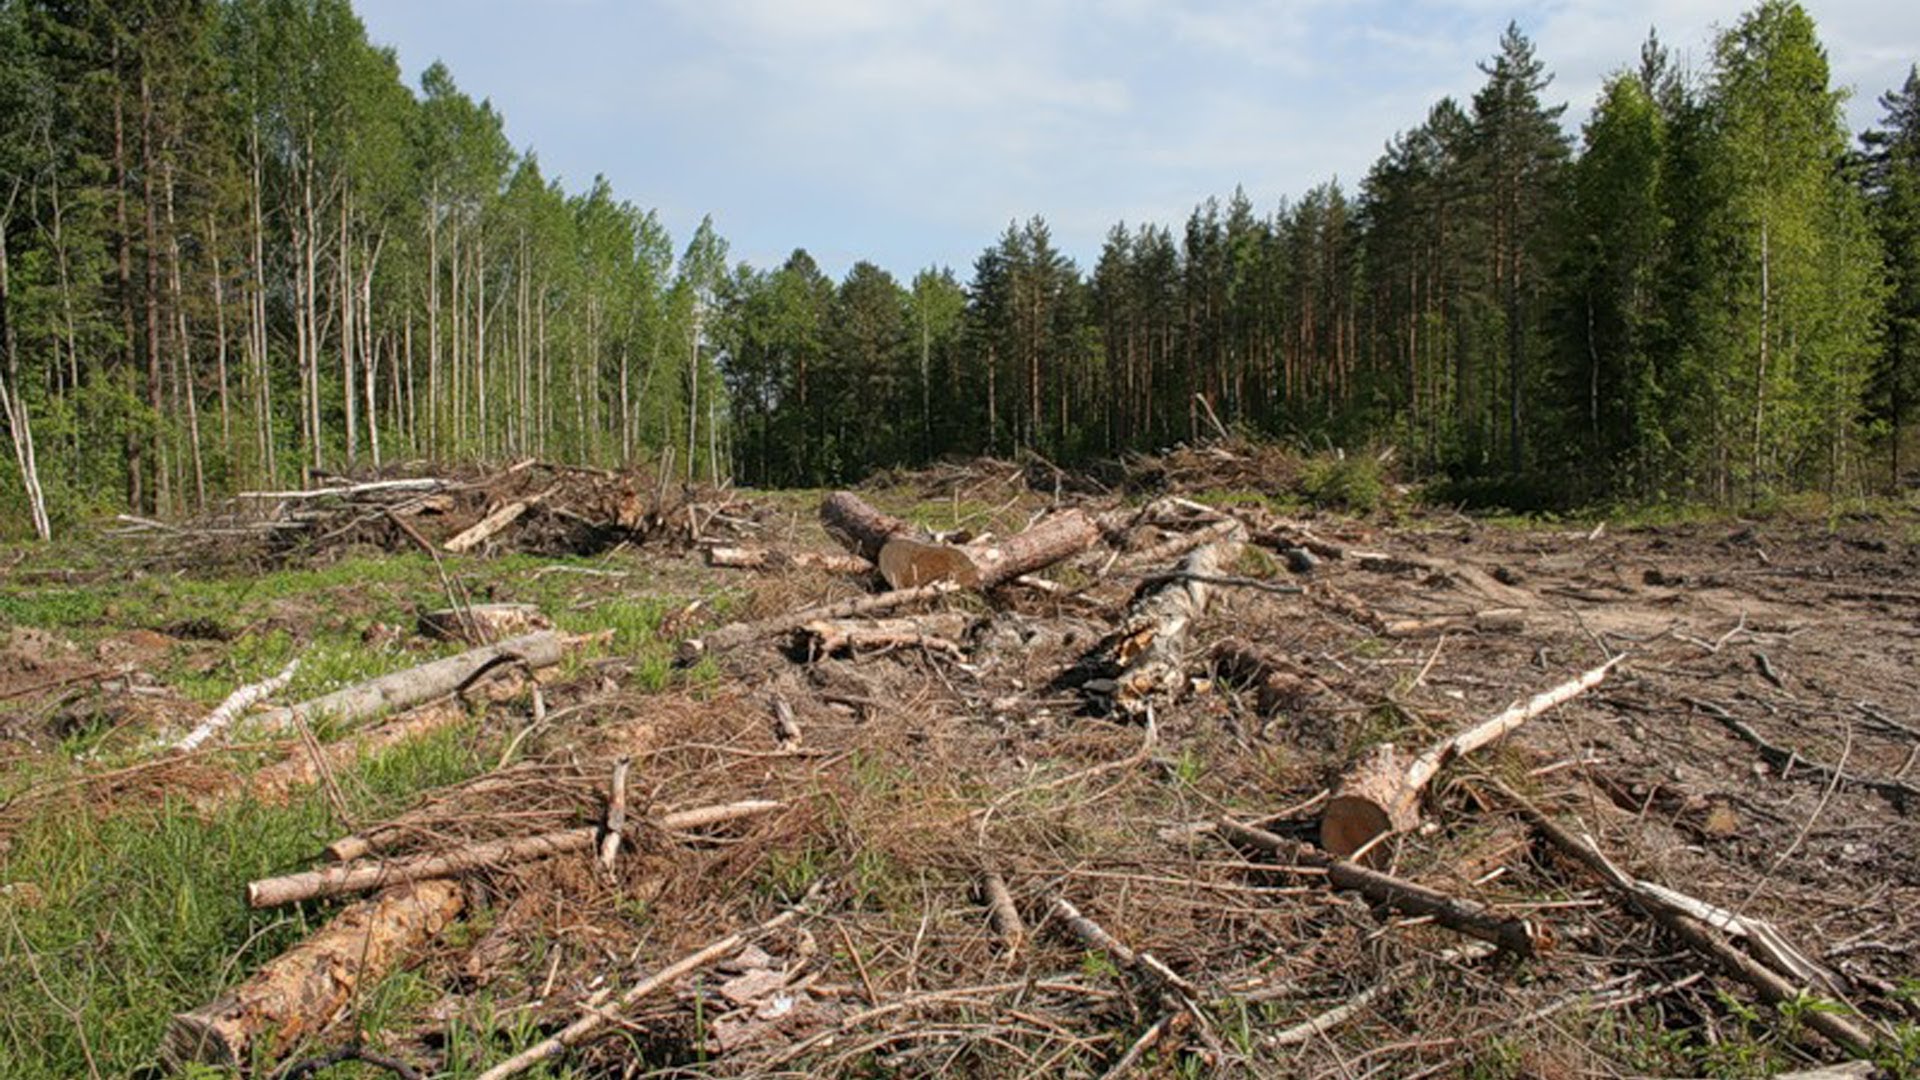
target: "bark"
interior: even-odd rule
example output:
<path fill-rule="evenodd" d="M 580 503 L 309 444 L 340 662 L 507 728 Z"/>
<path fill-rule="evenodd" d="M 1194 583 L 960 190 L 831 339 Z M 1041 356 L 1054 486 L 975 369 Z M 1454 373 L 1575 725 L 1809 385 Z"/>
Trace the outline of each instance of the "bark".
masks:
<path fill-rule="evenodd" d="M 954 639 L 964 632 L 971 618 L 959 612 L 911 619 L 887 619 L 875 621 L 815 620 L 800 628 L 800 633 L 805 636 L 808 656 L 821 657 L 836 654 L 909 648 L 944 654 L 959 660 L 965 657 L 965 651 Z"/>
<path fill-rule="evenodd" d="M 253 881 L 247 886 L 247 900 L 250 907 L 261 908 L 374 890 L 390 884 L 459 876 L 465 873 L 576 852 L 594 850 L 601 837 L 601 827 L 589 826 L 558 832 L 465 845 L 435 854 L 364 864 L 337 864 L 318 870 Z M 783 808 L 783 803 L 752 800 L 663 815 L 654 822 L 662 830 L 679 831 L 768 813 Z"/>
<path fill-rule="evenodd" d="M 479 522 L 444 543 L 444 550 L 455 553 L 463 553 L 472 550 L 507 528 L 533 507 L 550 495 L 552 488 L 527 498 L 506 504 L 496 509 Z"/>
<path fill-rule="evenodd" d="M 300 662 L 297 658 L 288 662 L 278 674 L 264 681 L 238 688 L 186 736 L 175 745 L 175 751 L 190 752 L 227 727 L 248 708 L 283 689 L 291 680 Z"/>
<path fill-rule="evenodd" d="M 850 551 L 870 562 L 877 562 L 883 546 L 895 536 L 912 536 L 918 531 L 905 521 L 883 513 L 850 492 L 833 492 L 823 500 L 820 510 L 821 521 L 827 532 Z"/>
<path fill-rule="evenodd" d="M 270 711 L 261 717 L 262 726 L 271 729 L 293 726 L 296 716 L 312 723 L 322 719 L 348 724 L 398 709 L 410 707 L 459 690 L 487 670 L 504 663 L 520 663 L 534 669 L 558 664 L 572 640 L 554 631 L 540 631 L 394 673 L 289 707 Z"/>
<path fill-rule="evenodd" d="M 466 893 L 456 881 L 425 881 L 392 889 L 379 896 L 352 905 L 307 940 L 268 963 L 250 979 L 207 1006 L 173 1016 L 159 1054 L 169 1069 L 182 1071 L 195 1062 L 236 1069 L 252 1061 L 256 1047 L 270 1060 L 326 1027 L 362 988 L 370 988 L 417 952 L 462 912 Z"/>
<path fill-rule="evenodd" d="M 735 623 L 720 627 L 703 637 L 684 640 L 678 649 L 677 662 L 684 666 L 696 662 L 701 656 L 728 650 L 798 629 L 815 620 L 851 618 L 888 612 L 920 601 L 944 596 L 959 590 L 959 586 L 951 582 L 935 582 L 927 585 L 874 595 L 860 596 L 852 600 L 785 613 L 756 621 Z"/>
<path fill-rule="evenodd" d="M 1409 762 L 1391 743 L 1374 747 L 1345 777 L 1324 810 L 1321 833 L 1321 846 L 1339 857 L 1349 857 L 1371 844 L 1381 835 L 1407 831 L 1419 822 L 1419 802 L 1426 787 L 1447 763 L 1501 739 L 1528 721 L 1584 693 L 1601 683 L 1623 657 L 1616 657 L 1605 664 L 1509 708 L 1494 717 L 1434 745 Z"/>
<path fill-rule="evenodd" d="M 1101 538 L 1101 533 L 1094 520 L 1078 509 L 1071 509 L 1048 518 L 999 544 L 972 544 L 963 550 L 976 569 L 980 588 L 990 588 L 1051 565 L 1093 547 Z"/>
<path fill-rule="evenodd" d="M 1239 555 L 1245 539 L 1245 529 L 1236 522 L 1223 538 L 1193 550 L 1177 567 L 1179 576 L 1138 595 L 1130 606 L 1125 622 L 1105 647 L 1120 670 L 1109 686 L 1104 679 L 1088 684 L 1088 689 L 1109 694 L 1115 706 L 1129 713 L 1143 707 L 1156 695 L 1176 693 L 1185 676 L 1187 652 L 1193 624 L 1204 614 L 1211 601 L 1215 587 L 1195 578 L 1218 577 Z"/>

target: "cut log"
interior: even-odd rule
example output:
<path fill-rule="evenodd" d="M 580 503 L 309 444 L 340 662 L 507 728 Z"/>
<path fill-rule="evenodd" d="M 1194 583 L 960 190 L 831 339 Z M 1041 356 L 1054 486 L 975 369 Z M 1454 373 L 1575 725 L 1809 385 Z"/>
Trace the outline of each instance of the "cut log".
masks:
<path fill-rule="evenodd" d="M 1409 830 L 1419 822 L 1419 802 L 1426 787 L 1447 763 L 1501 739 L 1528 721 L 1599 686 L 1624 655 L 1505 710 L 1491 719 L 1435 744 L 1409 762 L 1392 744 L 1382 744 L 1369 751 L 1347 774 L 1326 807 L 1322 820 L 1321 847 L 1343 859 L 1354 855 L 1383 835 Z"/>
<path fill-rule="evenodd" d="M 426 637 L 444 641 L 462 641 L 472 645 L 485 645 L 512 637 L 552 628 L 552 622 L 534 605 L 515 603 L 475 604 L 467 608 L 451 608 L 422 612 L 418 618 L 419 631 Z"/>
<path fill-rule="evenodd" d="M 1227 537 L 1193 550 L 1177 567 L 1181 576 L 1144 591 L 1132 602 L 1122 629 L 1103 646 L 1119 672 L 1110 683 L 1102 679 L 1087 685 L 1096 693 L 1104 693 L 1119 710 L 1130 713 L 1140 710 L 1157 694 L 1176 693 L 1185 676 L 1187 651 L 1193 623 L 1205 612 L 1213 596 L 1213 587 L 1198 578 L 1216 577 L 1239 556 L 1244 538 L 1244 527 L 1233 521 Z"/>
<path fill-rule="evenodd" d="M 257 1056 L 272 1060 L 327 1026 L 361 989 L 372 987 L 416 953 L 462 912 L 465 893 L 456 881 L 426 881 L 398 887 L 347 908 L 313 936 L 268 963 L 250 979 L 207 1006 L 173 1016 L 159 1054 L 169 1068 L 178 1071 L 198 1062 L 233 1069 L 249 1065 Z"/>
<path fill-rule="evenodd" d="M 1219 833 L 1237 846 L 1268 852 L 1284 864 L 1297 865 L 1324 872 L 1329 884 L 1338 889 L 1354 891 L 1394 911 L 1413 916 L 1430 918 L 1437 924 L 1497 946 L 1519 957 L 1533 957 L 1549 942 L 1545 930 L 1525 920 L 1504 917 L 1475 902 L 1451 896 L 1342 858 L 1331 858 L 1307 845 L 1225 818 L 1219 824 Z"/>
<path fill-rule="evenodd" d="M 982 892 L 987 902 L 990 922 L 1002 942 L 1006 956 L 1011 957 L 1018 954 L 1026 938 L 1027 929 L 1018 911 L 1004 876 L 996 871 L 988 871 L 982 880 Z"/>
<path fill-rule="evenodd" d="M 550 488 L 532 496 L 503 505 L 472 526 L 445 542 L 444 549 L 452 553 L 463 553 L 471 550 L 510 526 L 531 508 L 543 501 L 554 489 Z"/>
<path fill-rule="evenodd" d="M 251 882 L 246 889 L 250 907 L 270 907 L 312 899 L 363 892 L 396 883 L 454 876 L 494 866 L 508 865 L 567 853 L 593 850 L 603 831 L 595 825 L 557 832 L 467 845 L 446 852 L 369 864 L 346 864 Z M 674 832 L 772 812 L 785 805 L 760 799 L 667 814 L 655 820 L 656 827 Z"/>
<path fill-rule="evenodd" d="M 755 621 L 735 623 L 720 627 L 703 636 L 682 641 L 677 651 L 676 663 L 685 666 L 695 663 L 703 656 L 736 648 L 772 637 L 793 632 L 813 621 L 853 618 L 890 612 L 917 602 L 948 595 L 961 589 L 956 583 L 941 581 L 913 588 L 857 597 L 850 600 L 784 613 Z"/>
<path fill-rule="evenodd" d="M 951 582 L 967 588 L 981 587 L 980 570 L 962 548 L 920 540 L 904 535 L 890 538 L 879 551 L 878 566 L 882 577 L 892 589 L 908 589 L 935 582 Z"/>
<path fill-rule="evenodd" d="M 881 512 L 851 492 L 838 491 L 826 496 L 820 508 L 821 523 L 830 535 L 854 554 L 871 562 L 877 562 L 883 546 L 896 536 L 914 536 L 918 531 L 909 523 Z"/>
<path fill-rule="evenodd" d="M 933 543 L 902 535 L 891 538 L 881 548 L 879 563 L 880 572 L 892 588 L 907 588 L 935 581 L 953 581 L 970 588 L 990 589 L 1061 561 L 1095 546 L 1102 536 L 1096 523 L 1080 510 L 1074 509 L 1052 516 L 1004 541 L 985 540 L 963 546 Z"/>
<path fill-rule="evenodd" d="M 325 721 L 349 724 L 398 709 L 404 709 L 457 691 L 483 672 L 504 663 L 520 663 L 535 669 L 559 664 L 567 648 L 577 640 L 552 631 L 541 631 L 399 671 L 300 704 L 260 714 L 259 723 L 268 730 L 294 726 L 296 714 L 312 725 Z"/>
<path fill-rule="evenodd" d="M 708 566 L 737 569 L 816 569 L 834 573 L 865 574 L 875 569 L 873 563 L 856 555 L 844 555 L 809 551 L 785 552 L 761 548 L 718 546 L 706 549 Z"/>

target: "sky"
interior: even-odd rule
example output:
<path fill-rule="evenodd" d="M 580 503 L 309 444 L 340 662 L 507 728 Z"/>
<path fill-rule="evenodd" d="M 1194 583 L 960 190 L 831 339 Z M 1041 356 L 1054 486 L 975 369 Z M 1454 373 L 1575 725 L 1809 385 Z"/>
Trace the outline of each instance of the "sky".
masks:
<path fill-rule="evenodd" d="M 681 244 L 708 213 L 736 259 L 771 268 L 802 246 L 836 279 L 863 258 L 907 281 L 920 268 L 945 265 L 966 281 L 975 258 L 1013 222 L 1044 215 L 1060 248 L 1090 270 L 1113 223 L 1181 225 L 1199 201 L 1243 187 L 1261 214 L 1336 176 L 1351 192 L 1395 133 L 1418 125 L 1441 96 L 1470 99 L 1508 21 L 1517 21 L 1555 77 L 1545 100 L 1568 103 L 1568 130 L 1576 132 L 1606 75 L 1634 61 L 1650 27 L 1691 67 L 1705 67 L 1714 27 L 1731 25 L 1750 4 L 1718 0 L 1400 0 L 438 0 L 358 0 L 371 38 L 395 49 L 410 84 L 435 58 L 446 61 L 463 91 L 502 110 L 514 145 L 536 151 L 544 171 L 576 192 L 604 173 L 620 197 L 656 211 Z M 1846 116 L 1855 132 L 1880 120 L 1877 99 L 1920 61 L 1920 4 L 1886 0 L 1808 0 L 1839 85 L 1855 91 Z"/>

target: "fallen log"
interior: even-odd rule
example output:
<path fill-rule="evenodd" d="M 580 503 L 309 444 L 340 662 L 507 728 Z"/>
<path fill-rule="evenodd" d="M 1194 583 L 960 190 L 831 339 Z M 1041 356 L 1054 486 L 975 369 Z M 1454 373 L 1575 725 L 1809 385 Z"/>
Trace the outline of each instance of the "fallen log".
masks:
<path fill-rule="evenodd" d="M 1323 872 L 1333 888 L 1358 892 L 1377 904 L 1407 915 L 1429 918 L 1439 925 L 1496 946 L 1518 957 L 1533 957 L 1551 942 L 1546 930 L 1526 920 L 1503 917 L 1473 901 L 1457 898 L 1342 858 L 1333 858 L 1304 844 L 1228 819 L 1220 820 L 1219 833 L 1236 845 L 1273 854 L 1284 865 L 1301 866 Z"/>
<path fill-rule="evenodd" d="M 881 512 L 851 492 L 839 491 L 830 494 L 823 500 L 819 512 L 822 524 L 829 534 L 854 554 L 870 562 L 877 563 L 882 549 L 888 541 L 898 536 L 914 536 L 918 531 L 909 523 Z"/>
<path fill-rule="evenodd" d="M 798 629 L 808 655 L 813 657 L 899 649 L 919 649 L 959 659 L 965 659 L 965 649 L 954 639 L 965 631 L 970 619 L 962 613 L 949 613 L 916 619 L 897 618 L 866 622 L 846 620 L 815 620 Z"/>
<path fill-rule="evenodd" d="M 247 903 L 254 908 L 272 907 L 305 900 L 364 892 L 394 883 L 451 877 L 476 870 L 594 849 L 602 835 L 600 826 L 588 826 L 552 833 L 472 844 L 433 854 L 366 864 L 339 864 L 316 870 L 253 881 L 247 887 Z M 679 831 L 762 814 L 782 808 L 784 804 L 759 799 L 662 815 L 652 823 L 661 830 Z"/>
<path fill-rule="evenodd" d="M 1226 518 L 1189 532 L 1180 534 L 1154 545 L 1132 552 L 1123 553 L 1118 561 L 1128 566 L 1158 565 L 1210 544 L 1219 542 L 1238 535 L 1243 542 L 1245 538 L 1245 526 L 1236 519 Z"/>
<path fill-rule="evenodd" d="M 1101 532 L 1094 520 L 1076 508 L 1052 516 L 1003 541 L 985 540 L 962 546 L 928 542 L 900 534 L 887 541 L 880 551 L 879 569 L 891 588 L 908 588 L 933 581 L 950 580 L 970 588 L 991 589 L 1088 550 L 1101 540 Z"/>
<path fill-rule="evenodd" d="M 738 569 L 816 569 L 834 573 L 864 574 L 874 570 L 874 563 L 857 555 L 842 555 L 810 551 L 784 552 L 761 548 L 718 546 L 706 549 L 707 564 L 712 567 Z"/>
<path fill-rule="evenodd" d="M 198 1063 L 230 1068 L 246 1067 L 257 1055 L 272 1060 L 326 1026 L 364 988 L 370 988 L 402 964 L 458 916 L 464 906 L 465 890 L 453 881 L 425 881 L 397 887 L 346 908 L 318 932 L 266 964 L 258 973 L 209 1005 L 173 1016 L 159 1053 L 168 1068 L 178 1071 Z"/>
<path fill-rule="evenodd" d="M 1109 698 L 1121 711 L 1132 712 L 1142 708 L 1154 695 L 1176 693 L 1186 673 L 1186 652 L 1193 623 L 1207 610 L 1215 588 L 1202 579 L 1216 577 L 1239 556 L 1244 539 L 1244 527 L 1235 521 L 1226 536 L 1192 551 L 1179 564 L 1176 577 L 1139 594 L 1131 604 L 1123 626 L 1103 647 L 1120 672 L 1112 679 L 1091 681 L 1086 687 Z"/>
<path fill-rule="evenodd" d="M 472 526 L 445 542 L 444 549 L 452 553 L 464 553 L 482 544 L 515 522 L 530 509 L 540 503 L 556 489 L 549 488 L 534 495 L 501 506 Z"/>
<path fill-rule="evenodd" d="M 518 663 L 534 669 L 556 665 L 576 639 L 551 631 L 540 631 L 396 672 L 295 705 L 262 713 L 257 722 L 268 730 L 295 726 L 296 716 L 313 725 L 323 721 L 349 724 L 394 710 L 407 708 L 457 691 L 488 670 L 505 663 Z"/>
<path fill-rule="evenodd" d="M 682 641 L 677 649 L 676 662 L 682 666 L 692 665 L 703 656 L 740 647 L 759 640 L 792 632 L 814 621 L 852 618 L 884 613 L 959 591 L 960 586 L 954 582 L 940 581 L 913 588 L 857 597 L 850 600 L 793 611 L 754 621 L 733 623 L 716 629 L 703 636 Z"/>
<path fill-rule="evenodd" d="M 1392 743 L 1376 745 L 1343 779 L 1322 814 L 1321 847 L 1344 859 L 1369 848 L 1382 836 L 1407 831 L 1419 823 L 1419 802 L 1425 789 L 1442 768 L 1451 761 L 1497 741 L 1530 720 L 1598 686 L 1623 658 L 1622 654 L 1574 679 L 1512 706 L 1491 719 L 1435 744 L 1408 762 Z"/>

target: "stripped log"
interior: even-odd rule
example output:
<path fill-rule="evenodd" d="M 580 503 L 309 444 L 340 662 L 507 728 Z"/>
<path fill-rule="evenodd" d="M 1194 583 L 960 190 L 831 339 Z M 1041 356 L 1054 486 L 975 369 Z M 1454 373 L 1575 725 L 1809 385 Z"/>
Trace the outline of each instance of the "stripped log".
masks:
<path fill-rule="evenodd" d="M 288 662 L 278 674 L 266 680 L 238 688 L 173 748 L 180 752 L 190 752 L 232 724 L 235 719 L 255 704 L 276 693 L 289 684 L 297 670 L 300 662 L 297 657 Z"/>
<path fill-rule="evenodd" d="M 762 548 L 716 546 L 706 549 L 706 559 L 709 566 L 721 568 L 782 570 L 789 569 L 816 569 L 834 573 L 864 574 L 874 570 L 874 563 L 857 555 L 807 551 L 785 552 Z"/>
<path fill-rule="evenodd" d="M 556 489 L 550 488 L 531 496 L 503 505 L 472 526 L 445 542 L 443 548 L 450 553 L 464 553 L 482 544 L 511 525 L 530 509 L 540 503 Z"/>
<path fill-rule="evenodd" d="M 1599 686 L 1624 655 L 1505 710 L 1491 719 L 1435 744 L 1409 762 L 1391 742 L 1373 747 L 1347 774 L 1328 803 L 1322 818 L 1321 846 L 1342 859 L 1356 854 L 1384 835 L 1407 831 L 1419 823 L 1419 802 L 1426 787 L 1447 763 L 1499 740 L 1528 721 Z"/>
<path fill-rule="evenodd" d="M 1187 650 L 1193 624 L 1206 611 L 1215 590 L 1203 578 L 1216 577 L 1239 556 L 1244 539 L 1244 527 L 1235 521 L 1225 537 L 1194 550 L 1179 564 L 1176 576 L 1140 593 L 1133 601 L 1121 629 L 1102 644 L 1103 651 L 1119 671 L 1113 679 L 1088 682 L 1088 690 L 1108 697 L 1114 706 L 1124 712 L 1138 712 L 1156 695 L 1176 693 L 1185 677 Z"/>
<path fill-rule="evenodd" d="M 897 536 L 914 536 L 918 531 L 909 523 L 881 512 L 851 492 L 837 491 L 828 495 L 823 501 L 819 512 L 822 524 L 830 535 L 854 554 L 870 562 L 878 563 L 881 550 L 887 542 Z"/>
<path fill-rule="evenodd" d="M 1228 819 L 1220 820 L 1218 832 L 1235 845 L 1272 854 L 1284 865 L 1300 866 L 1324 873 L 1333 888 L 1358 892 L 1378 904 L 1403 914 L 1428 918 L 1449 929 L 1495 945 L 1516 956 L 1533 957 L 1551 941 L 1545 930 L 1525 920 L 1502 917 L 1476 902 L 1447 895 L 1431 888 L 1340 858 L 1333 858 L 1304 844 Z"/>
<path fill-rule="evenodd" d="M 364 988 L 370 988 L 404 963 L 461 913 L 466 893 L 459 884 L 449 881 L 427 881 L 397 887 L 348 907 L 315 934 L 268 963 L 251 978 L 209 1005 L 173 1016 L 159 1054 L 169 1069 L 180 1071 L 197 1062 L 234 1069 L 247 1065 L 258 1055 L 272 1060 L 325 1027 Z"/>
<path fill-rule="evenodd" d="M 305 900 L 363 892 L 398 882 L 450 877 L 477 870 L 594 849 L 603 831 L 597 825 L 544 834 L 473 844 L 434 854 L 374 863 L 333 865 L 322 869 L 252 881 L 247 888 L 247 903 L 254 908 L 272 907 Z M 759 799 L 666 814 L 652 822 L 659 829 L 671 831 L 685 830 L 772 812 L 785 804 Z"/>
<path fill-rule="evenodd" d="M 917 602 L 947 595 L 960 590 L 959 584 L 942 581 L 913 588 L 857 597 L 851 600 L 784 613 L 759 620 L 729 624 L 700 637 L 683 640 L 677 649 L 676 662 L 683 666 L 697 662 L 702 656 L 736 648 L 758 641 L 795 631 L 813 621 L 852 618 L 890 612 Z"/>
<path fill-rule="evenodd" d="M 843 620 L 815 620 L 798 629 L 806 652 L 809 657 L 889 651 L 897 649 L 916 649 L 948 656 L 957 660 L 965 658 L 965 649 L 953 638 L 964 630 L 969 620 L 964 614 L 952 613 L 917 619 L 886 619 L 870 622 Z"/>
<path fill-rule="evenodd" d="M 398 709 L 403 709 L 458 691 L 489 669 L 511 662 L 535 669 L 558 664 L 569 646 L 580 640 L 552 631 L 540 631 L 393 673 L 283 709 L 271 710 L 260 715 L 259 724 L 270 729 L 294 727 L 296 716 L 313 725 L 325 721 L 349 724 Z"/>

